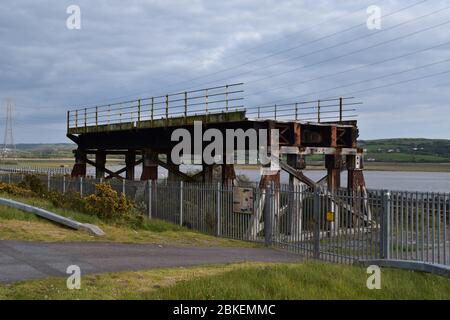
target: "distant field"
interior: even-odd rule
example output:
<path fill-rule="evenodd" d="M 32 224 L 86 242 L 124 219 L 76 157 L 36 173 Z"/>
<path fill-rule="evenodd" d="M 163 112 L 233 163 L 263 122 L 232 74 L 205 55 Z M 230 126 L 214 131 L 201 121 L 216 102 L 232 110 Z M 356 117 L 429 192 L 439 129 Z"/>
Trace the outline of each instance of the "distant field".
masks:
<path fill-rule="evenodd" d="M 359 141 L 359 146 L 365 150 L 365 170 L 396 171 L 450 172 L 450 140 L 438 139 L 386 139 L 384 140 L 363 140 Z M 69 143 L 65 144 L 17 144 L 17 156 L 19 160 L 15 162 L 8 161 L 3 164 L 18 164 L 22 166 L 57 167 L 71 167 L 74 161 L 72 152 L 77 146 Z M 307 156 L 308 169 L 324 169 L 323 156 Z M 124 160 L 113 156 L 108 158 L 108 162 L 113 161 L 119 163 Z M 247 166 L 239 166 L 243 169 Z"/>

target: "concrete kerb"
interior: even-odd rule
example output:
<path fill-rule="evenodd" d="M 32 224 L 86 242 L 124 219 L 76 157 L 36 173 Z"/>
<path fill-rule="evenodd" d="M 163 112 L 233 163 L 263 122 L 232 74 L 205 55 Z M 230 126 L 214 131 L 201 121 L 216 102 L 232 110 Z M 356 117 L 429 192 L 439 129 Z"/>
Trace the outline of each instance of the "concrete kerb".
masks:
<path fill-rule="evenodd" d="M 27 212 L 35 214 L 41 217 L 52 221 L 70 228 L 87 232 L 92 235 L 97 236 L 104 236 L 106 233 L 97 226 L 90 224 L 84 224 L 74 220 L 61 216 L 49 211 L 26 204 L 9 199 L 0 198 L 0 205 L 4 205 L 13 208 Z"/>

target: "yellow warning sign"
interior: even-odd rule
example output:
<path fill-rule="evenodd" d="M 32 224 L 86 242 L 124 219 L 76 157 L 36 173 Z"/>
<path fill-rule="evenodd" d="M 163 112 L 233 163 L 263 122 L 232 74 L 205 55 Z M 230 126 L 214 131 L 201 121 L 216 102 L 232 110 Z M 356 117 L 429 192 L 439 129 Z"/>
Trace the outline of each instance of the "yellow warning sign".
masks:
<path fill-rule="evenodd" d="M 326 216 L 326 220 L 329 222 L 333 222 L 334 220 L 334 212 L 330 212 L 332 211 L 328 212 L 327 212 Z"/>

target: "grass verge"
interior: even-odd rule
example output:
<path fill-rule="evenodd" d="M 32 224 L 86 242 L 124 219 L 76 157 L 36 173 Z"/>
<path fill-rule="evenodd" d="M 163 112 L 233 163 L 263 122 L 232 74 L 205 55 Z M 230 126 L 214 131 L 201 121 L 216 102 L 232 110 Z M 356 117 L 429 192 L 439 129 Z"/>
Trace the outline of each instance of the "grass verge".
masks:
<path fill-rule="evenodd" d="M 82 223 L 89 223 L 97 225 L 106 232 L 106 236 L 102 237 L 94 237 L 82 231 L 78 231 L 63 227 L 32 214 L 4 206 L 0 206 L 0 240 L 10 240 L 43 241 L 51 242 L 58 241 L 95 241 L 110 242 L 133 243 L 153 243 L 165 245 L 204 246 L 255 247 L 256 245 L 252 243 L 214 237 L 200 233 L 191 231 L 187 228 L 155 219 L 148 220 L 138 229 L 122 225 L 116 225 L 112 223 L 107 223 L 95 216 L 82 213 L 71 210 L 62 209 L 54 207 L 49 201 L 37 198 L 26 198 L 8 195 L 0 193 L 0 197 L 8 198 L 52 211 L 60 215 L 74 219 Z"/>
<path fill-rule="evenodd" d="M 382 290 L 369 290 L 366 286 L 367 276 L 366 269 L 361 267 L 329 264 L 314 262 L 308 262 L 303 264 L 284 264 L 250 263 L 183 268 L 155 269 L 146 271 L 115 273 L 83 276 L 80 290 L 67 290 L 64 278 L 56 278 L 28 281 L 6 285 L 0 285 L 0 299 L 195 299 L 252 299 L 387 299 L 405 300 L 410 299 L 450 299 L 450 279 L 423 273 L 392 269 L 382 269 Z"/>

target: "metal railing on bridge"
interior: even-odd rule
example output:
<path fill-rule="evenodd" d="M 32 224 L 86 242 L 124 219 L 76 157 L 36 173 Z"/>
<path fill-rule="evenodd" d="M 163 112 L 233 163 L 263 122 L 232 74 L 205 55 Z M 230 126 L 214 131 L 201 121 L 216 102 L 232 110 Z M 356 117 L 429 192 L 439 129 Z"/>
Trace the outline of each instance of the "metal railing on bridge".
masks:
<path fill-rule="evenodd" d="M 244 107 L 242 94 L 244 90 L 242 89 L 243 83 L 237 83 L 228 85 L 183 92 L 108 104 L 81 108 L 67 112 L 67 133 L 77 133 L 116 130 L 127 130 L 135 128 L 145 128 L 169 125 L 169 119 L 184 119 L 191 117 L 242 112 L 238 117 L 229 120 L 263 120 L 268 119 L 286 121 L 310 121 L 319 122 L 351 120 L 356 117 L 356 106 L 362 104 L 361 102 L 352 102 L 353 97 L 345 97 L 311 101 L 302 101 L 291 103 Z M 213 120 L 223 122 L 223 118 L 210 118 Z M 181 125 L 186 123 L 182 121 L 172 122 Z"/>

